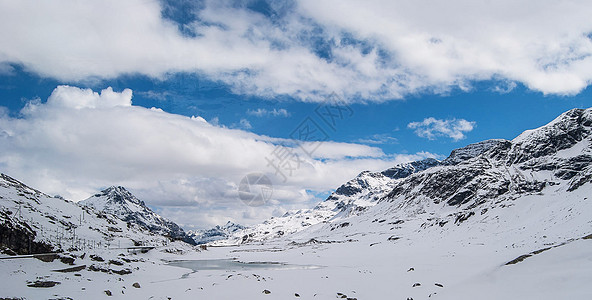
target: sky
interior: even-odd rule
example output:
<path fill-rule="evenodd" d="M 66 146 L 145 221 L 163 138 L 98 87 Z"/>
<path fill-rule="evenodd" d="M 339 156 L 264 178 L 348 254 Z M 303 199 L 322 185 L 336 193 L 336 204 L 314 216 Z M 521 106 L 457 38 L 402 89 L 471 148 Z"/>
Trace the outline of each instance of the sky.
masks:
<path fill-rule="evenodd" d="M 540 127 L 569 109 L 592 107 L 592 1 L 465 0 L 429 1 L 356 1 L 340 0 L 262 1 L 134 0 L 120 1 L 26 0 L 16 1 L 0 0 L 0 171 L 44 192 L 78 202 L 111 185 L 123 185 L 157 212 L 188 229 L 206 228 L 229 221 L 250 225 L 291 210 L 311 208 L 340 185 L 365 170 L 379 171 L 400 163 L 429 158 L 444 159 L 453 149 L 491 138 L 512 139 L 525 130 Z M 260 202 L 243 201 L 244 182 L 263 175 L 271 189 Z M 251 191 L 256 194 L 261 186 L 254 184 Z"/>

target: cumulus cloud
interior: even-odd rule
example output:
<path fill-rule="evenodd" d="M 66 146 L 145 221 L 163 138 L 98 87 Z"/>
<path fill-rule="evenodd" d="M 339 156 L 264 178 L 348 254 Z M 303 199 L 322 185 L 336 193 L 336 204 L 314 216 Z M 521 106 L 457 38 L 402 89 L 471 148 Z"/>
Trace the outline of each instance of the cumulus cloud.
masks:
<path fill-rule="evenodd" d="M 19 64 L 29 71 L 66 81 L 93 80 L 141 73 L 158 79 L 174 72 L 194 72 L 229 85 L 234 92 L 269 97 L 287 95 L 307 101 L 321 101 L 334 91 L 349 101 L 381 100 L 404 97 L 410 93 L 427 92 L 442 93 L 454 88 L 470 89 L 472 80 L 499 80 L 520 83 L 533 90 L 555 94 L 576 94 L 592 82 L 592 19 L 592 2 L 585 0 L 563 1 L 488 1 L 454 0 L 443 2 L 422 2 L 371 0 L 362 2 L 348 0 L 269 2 L 271 18 L 230 1 L 206 1 L 192 12 L 196 21 L 180 25 L 164 17 L 159 1 L 129 0 L 84 1 L 73 3 L 67 0 L 43 1 L 0 1 L 0 70 L 10 70 L 9 64 Z"/>
<path fill-rule="evenodd" d="M 449 119 L 445 120 L 429 117 L 420 122 L 412 122 L 408 124 L 408 128 L 413 129 L 418 136 L 432 140 L 442 136 L 450 138 L 456 141 L 466 138 L 465 133 L 472 131 L 476 123 L 462 119 Z"/>
<path fill-rule="evenodd" d="M 300 207 L 316 200 L 308 191 L 322 192 L 332 190 L 361 171 L 385 169 L 397 163 L 434 156 L 428 153 L 386 156 L 379 148 L 356 144 L 326 141 L 310 156 L 300 150 L 298 141 L 261 136 L 245 131 L 215 125 L 198 116 L 188 117 L 168 113 L 156 108 L 150 109 L 132 105 L 132 90 L 114 91 L 110 88 L 97 92 L 70 86 L 58 86 L 46 101 L 29 102 L 17 119 L 0 111 L 0 164 L 2 171 L 50 194 L 59 194 L 73 200 L 82 200 L 104 187 L 117 184 L 127 186 L 142 199 L 166 213 L 170 213 L 173 219 L 192 226 L 205 226 L 226 222 L 220 217 L 226 215 L 241 223 L 251 224 L 269 217 L 276 211 Z M 243 176 L 252 172 L 262 172 L 271 178 L 274 185 L 274 195 L 268 206 L 254 209 L 245 206 L 238 198 L 237 186 Z M 300 166 L 284 181 L 269 164 L 268 159 L 279 144 L 286 145 L 301 158 Z"/>
<path fill-rule="evenodd" d="M 95 92 L 90 89 L 81 89 L 69 86 L 58 86 L 51 94 L 47 101 L 47 105 L 57 107 L 78 109 L 91 108 L 107 108 L 119 106 L 131 106 L 132 92 L 130 89 L 126 89 L 121 92 L 114 92 L 110 86 L 99 93 Z M 32 105 L 28 107 L 32 110 Z"/>
<path fill-rule="evenodd" d="M 289 112 L 285 109 L 276 109 L 268 110 L 263 108 L 259 108 L 255 110 L 248 109 L 250 110 L 247 110 L 247 114 L 252 115 L 258 117 L 265 117 L 269 116 L 274 117 L 286 117 L 290 116 Z"/>

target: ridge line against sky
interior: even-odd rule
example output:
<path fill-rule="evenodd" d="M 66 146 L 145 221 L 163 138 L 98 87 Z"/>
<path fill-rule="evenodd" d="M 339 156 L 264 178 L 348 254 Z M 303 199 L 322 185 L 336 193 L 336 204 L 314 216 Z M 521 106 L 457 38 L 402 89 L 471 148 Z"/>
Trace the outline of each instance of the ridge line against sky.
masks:
<path fill-rule="evenodd" d="M 376 1 L 196 1 L 192 0 L 0 1 L 0 170 L 46 192 L 79 200 L 109 185 L 124 185 L 158 211 L 188 229 L 232 222 L 252 224 L 292 209 L 311 207 L 328 193 L 363 170 L 380 171 L 398 163 L 430 157 L 443 158 L 455 148 L 490 138 L 512 139 L 524 130 L 539 127 L 570 108 L 592 106 L 592 18 L 592 2 L 586 1 Z M 264 172 L 274 180 L 274 196 L 268 204 L 258 208 L 244 206 L 237 197 L 237 184 L 249 172 Z M 303 158 L 285 181 L 268 162 L 282 143 Z M 322 147 L 299 150 L 296 131 L 304 126 L 317 126 Z M 320 113 L 334 96 L 346 114 L 328 123 Z"/>

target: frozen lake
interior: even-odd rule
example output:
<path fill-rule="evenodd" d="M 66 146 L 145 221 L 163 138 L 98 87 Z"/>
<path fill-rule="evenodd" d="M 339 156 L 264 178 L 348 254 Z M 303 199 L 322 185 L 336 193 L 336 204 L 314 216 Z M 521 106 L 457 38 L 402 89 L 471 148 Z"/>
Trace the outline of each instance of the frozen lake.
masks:
<path fill-rule="evenodd" d="M 321 266 L 307 265 L 299 265 L 276 262 L 244 262 L 233 259 L 208 259 L 206 260 L 177 260 L 168 262 L 168 265 L 190 269 L 194 271 L 215 270 L 233 271 L 257 269 L 276 270 L 287 269 L 291 270 L 300 269 L 316 269 L 321 268 Z"/>

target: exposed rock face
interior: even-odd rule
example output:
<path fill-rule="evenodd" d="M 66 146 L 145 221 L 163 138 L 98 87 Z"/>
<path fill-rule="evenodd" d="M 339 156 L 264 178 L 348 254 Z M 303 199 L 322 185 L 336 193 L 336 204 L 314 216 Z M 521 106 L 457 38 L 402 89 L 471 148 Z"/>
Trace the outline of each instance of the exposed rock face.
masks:
<path fill-rule="evenodd" d="M 126 222 L 143 226 L 153 233 L 170 237 L 178 240 L 182 240 L 194 245 L 194 240 L 187 236 L 183 229 L 175 223 L 157 214 L 144 204 L 145 203 L 137 198 L 122 186 L 112 186 L 92 196 L 85 200 L 79 202 L 79 204 L 99 211 L 113 215 Z"/>
<path fill-rule="evenodd" d="M 546 125 L 537 129 L 526 131 L 512 141 L 499 139 L 484 141 L 453 150 L 448 158 L 441 162 L 431 159 L 399 165 L 384 171 L 374 173 L 366 171 L 339 187 L 327 199 L 312 209 L 288 213 L 280 218 L 273 218 L 263 223 L 236 233 L 234 240 L 240 242 L 258 241 L 283 235 L 302 230 L 311 225 L 326 222 L 333 223 L 342 218 L 363 214 L 371 207 L 379 203 L 389 211 L 406 211 L 411 215 L 426 212 L 430 206 L 432 211 L 452 207 L 456 210 L 444 220 L 434 220 L 443 224 L 449 222 L 459 224 L 474 215 L 477 208 L 487 210 L 485 203 L 499 203 L 504 206 L 504 200 L 511 200 L 530 194 L 540 194 L 548 187 L 560 188 L 566 192 L 571 192 L 592 181 L 592 109 L 572 109 Z"/>
<path fill-rule="evenodd" d="M 53 251 L 53 246 L 42 242 L 35 241 L 36 232 L 27 224 L 18 220 L 12 221 L 9 220 L 11 216 L 6 211 L 0 210 L 0 248 L 8 248 L 20 255 L 30 254 L 47 253 Z"/>
<path fill-rule="evenodd" d="M 441 165 L 410 176 L 397 182 L 390 193 L 382 200 L 396 202 L 399 208 L 411 202 L 420 202 L 428 199 L 435 204 L 442 202 L 455 206 L 467 204 L 471 207 L 475 207 L 489 200 L 504 198 L 513 198 L 523 194 L 538 193 L 548 186 L 556 185 L 563 181 L 568 181 L 568 191 L 572 191 L 592 179 L 591 173 L 592 151 L 591 147 L 592 109 L 573 109 L 563 114 L 548 124 L 538 129 L 526 131 L 512 141 L 498 140 L 486 141 L 455 150 L 451 154 Z"/>
<path fill-rule="evenodd" d="M 450 155 L 446 159 L 441 162 L 442 165 L 455 165 L 472 158 L 478 156 L 494 147 L 496 147 L 509 141 L 506 140 L 498 139 L 492 139 L 468 145 L 464 147 L 453 150 Z"/>

